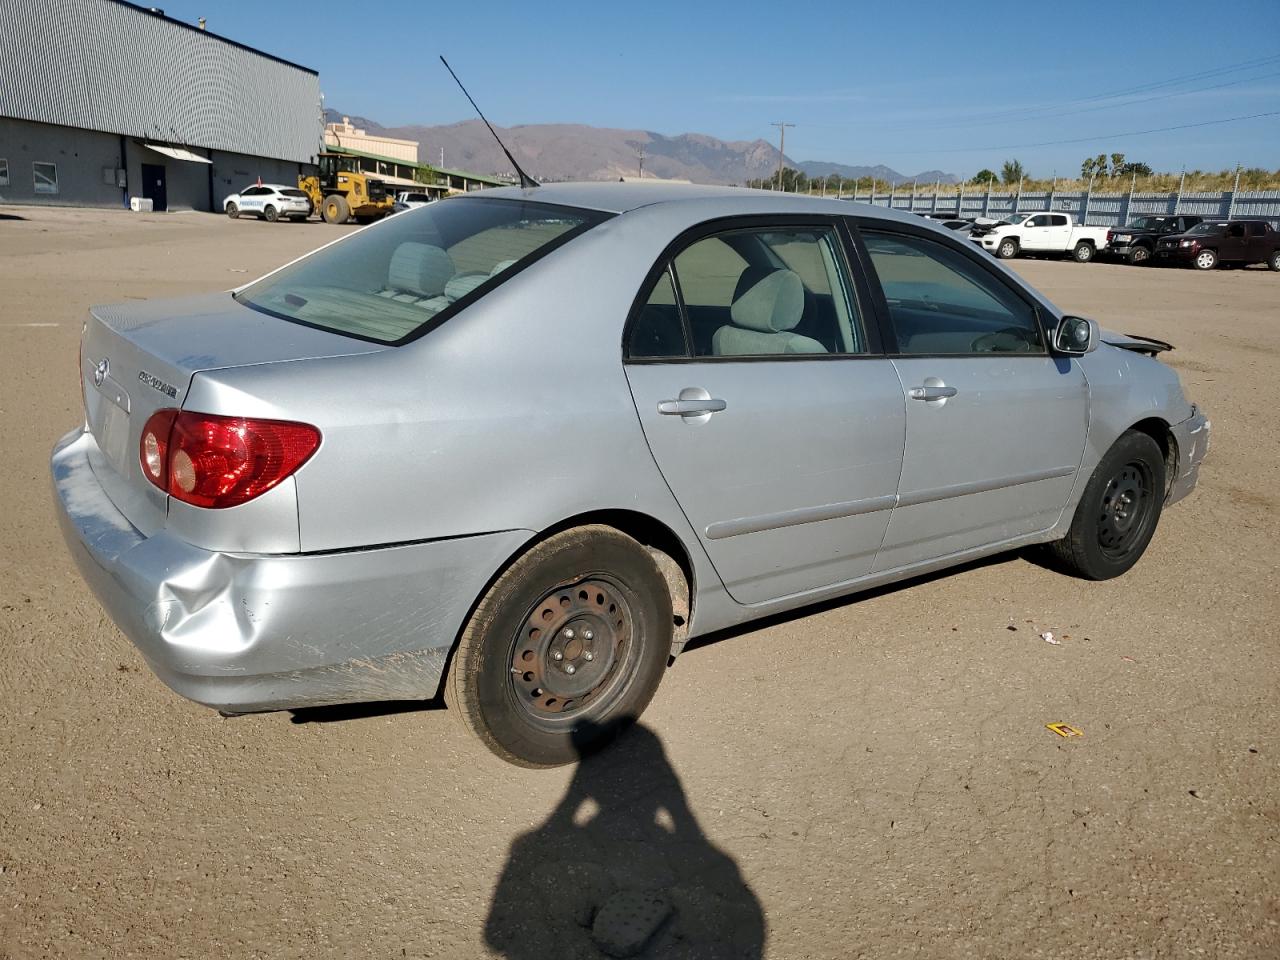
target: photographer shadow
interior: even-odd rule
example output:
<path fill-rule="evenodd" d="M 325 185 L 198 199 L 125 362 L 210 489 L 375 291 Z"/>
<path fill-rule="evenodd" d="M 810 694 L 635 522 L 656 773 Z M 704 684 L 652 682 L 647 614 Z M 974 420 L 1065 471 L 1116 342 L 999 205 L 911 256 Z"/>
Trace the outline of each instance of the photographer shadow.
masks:
<path fill-rule="evenodd" d="M 643 725 L 635 725 L 603 752 L 583 757 L 561 802 L 541 826 L 515 839 L 496 888 L 484 930 L 485 943 L 499 955 L 513 960 L 620 957 L 756 960 L 762 956 L 767 932 L 761 906 L 731 857 L 714 846 L 702 832 L 657 736 Z"/>

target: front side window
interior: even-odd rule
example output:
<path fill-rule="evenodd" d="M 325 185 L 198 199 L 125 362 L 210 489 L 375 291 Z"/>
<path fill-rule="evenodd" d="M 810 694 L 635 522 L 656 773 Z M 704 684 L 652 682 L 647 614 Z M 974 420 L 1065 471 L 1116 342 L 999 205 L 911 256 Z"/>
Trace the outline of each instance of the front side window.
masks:
<path fill-rule="evenodd" d="M 1051 217 L 1048 215 L 1040 215 L 1031 218 L 1028 220 L 1027 225 L 1033 227 L 1041 227 L 1048 226 L 1051 221 Z"/>
<path fill-rule="evenodd" d="M 978 353 L 1044 353 L 1044 346 L 1034 308 L 988 271 L 958 251 L 926 239 L 906 235 L 865 232 L 864 241 L 886 299 L 900 355 L 962 355 Z"/>
<path fill-rule="evenodd" d="M 56 165 L 52 163 L 40 162 L 33 162 L 34 192 L 38 194 L 55 194 L 59 193 Z"/>
<path fill-rule="evenodd" d="M 450 311 L 456 304 L 467 305 L 497 287 L 517 268 L 610 217 L 607 213 L 522 201 L 478 198 L 451 200 L 414 209 L 317 252 L 249 286 L 235 296 L 239 302 L 272 315 L 343 334 L 382 343 L 398 343 L 414 336 L 432 320 Z"/>
<path fill-rule="evenodd" d="M 858 354 L 866 350 L 861 324 L 837 233 L 832 226 L 735 230 L 697 240 L 676 255 L 671 266 L 684 310 L 683 316 L 693 357 L 736 357 L 770 355 Z"/>

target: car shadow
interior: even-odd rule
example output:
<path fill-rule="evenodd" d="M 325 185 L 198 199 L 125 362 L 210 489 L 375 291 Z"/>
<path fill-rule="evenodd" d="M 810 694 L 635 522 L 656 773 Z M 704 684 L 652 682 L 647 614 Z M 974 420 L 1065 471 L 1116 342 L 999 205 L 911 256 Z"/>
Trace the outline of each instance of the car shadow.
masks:
<path fill-rule="evenodd" d="M 485 945 L 508 960 L 543 960 L 550 957 L 719 957 L 752 960 L 763 956 L 767 928 L 761 905 L 732 858 L 704 835 L 658 737 L 647 726 L 636 724 L 605 749 L 582 757 L 563 797 L 543 823 L 514 840 L 493 895 L 483 933 Z M 587 723 L 574 739 L 589 743 L 595 730 Z"/>
<path fill-rule="evenodd" d="M 1035 548 L 1025 548 L 976 559 L 922 575 L 849 594 L 831 598 L 780 613 L 770 615 L 702 635 L 688 641 L 681 655 L 756 631 L 869 600 L 919 586 L 965 572 L 996 565 L 1017 559 L 1023 559 L 1042 566 L 1038 558 L 1033 559 Z"/>
<path fill-rule="evenodd" d="M 0 221 L 25 221 L 29 218 L 16 214 L 0 213 Z"/>
<path fill-rule="evenodd" d="M 446 706 L 442 696 L 427 700 L 406 700 L 343 704 L 326 706 L 291 709 L 291 723 L 296 724 L 341 722 L 415 712 L 445 710 Z"/>

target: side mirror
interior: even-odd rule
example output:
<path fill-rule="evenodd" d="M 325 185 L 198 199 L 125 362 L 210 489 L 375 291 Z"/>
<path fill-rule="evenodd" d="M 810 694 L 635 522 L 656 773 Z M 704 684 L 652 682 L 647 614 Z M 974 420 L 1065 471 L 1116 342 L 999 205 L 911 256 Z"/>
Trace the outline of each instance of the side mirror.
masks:
<path fill-rule="evenodd" d="M 1057 325 L 1052 337 L 1053 351 L 1059 354 L 1070 356 L 1082 356 L 1095 350 L 1100 340 L 1100 328 L 1095 320 L 1071 316 L 1064 316 Z"/>

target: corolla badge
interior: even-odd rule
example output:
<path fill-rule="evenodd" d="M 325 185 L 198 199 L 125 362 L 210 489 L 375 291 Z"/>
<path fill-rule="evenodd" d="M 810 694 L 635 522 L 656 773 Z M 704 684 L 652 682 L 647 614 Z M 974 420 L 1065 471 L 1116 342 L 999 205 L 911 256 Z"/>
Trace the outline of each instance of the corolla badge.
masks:
<path fill-rule="evenodd" d="M 93 375 L 95 386 L 101 386 L 108 375 L 110 370 L 110 364 L 108 359 L 104 358 L 96 365 Z"/>

